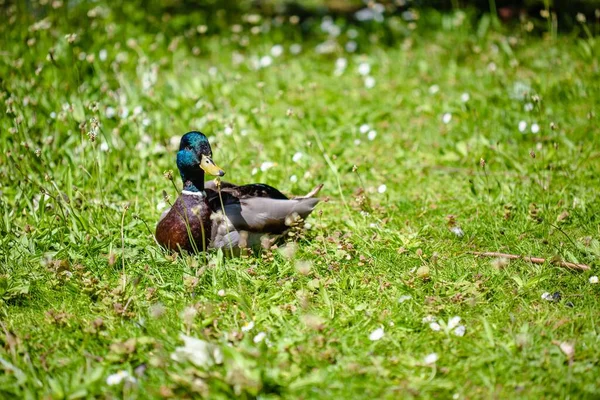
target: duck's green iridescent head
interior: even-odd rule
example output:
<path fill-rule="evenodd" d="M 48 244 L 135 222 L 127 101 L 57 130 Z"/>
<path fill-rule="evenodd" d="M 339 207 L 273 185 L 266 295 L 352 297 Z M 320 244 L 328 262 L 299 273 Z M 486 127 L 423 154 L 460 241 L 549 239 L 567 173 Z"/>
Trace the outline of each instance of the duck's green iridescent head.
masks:
<path fill-rule="evenodd" d="M 203 181 L 204 176 L 204 172 L 214 176 L 222 176 L 226 173 L 212 161 L 212 151 L 207 138 L 203 133 L 196 131 L 192 131 L 187 133 L 181 138 L 179 150 L 177 154 L 177 165 L 185 186 L 188 182 Z"/>

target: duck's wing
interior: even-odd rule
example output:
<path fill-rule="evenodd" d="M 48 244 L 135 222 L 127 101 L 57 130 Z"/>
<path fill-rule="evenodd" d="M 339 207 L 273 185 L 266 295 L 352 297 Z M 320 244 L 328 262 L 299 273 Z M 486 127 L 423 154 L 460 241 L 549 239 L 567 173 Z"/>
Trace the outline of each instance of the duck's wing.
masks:
<path fill-rule="evenodd" d="M 282 233 L 290 227 L 286 223 L 287 217 L 297 214 L 304 220 L 312 211 L 320 199 L 313 197 L 303 197 L 291 199 L 266 197 L 236 196 L 230 191 L 222 190 L 220 199 L 217 192 L 206 190 L 210 206 L 216 213 L 223 210 L 236 231 L 242 231 L 269 233 Z M 321 185 L 309 193 L 317 194 L 320 189 Z M 258 186 L 256 185 L 244 185 L 248 186 Z"/>

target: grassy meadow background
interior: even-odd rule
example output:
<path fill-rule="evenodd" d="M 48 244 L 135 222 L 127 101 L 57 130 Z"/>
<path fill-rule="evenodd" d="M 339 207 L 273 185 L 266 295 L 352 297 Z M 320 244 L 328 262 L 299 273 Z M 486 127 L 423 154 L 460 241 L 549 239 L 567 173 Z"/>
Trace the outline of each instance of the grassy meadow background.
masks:
<path fill-rule="evenodd" d="M 0 397 L 5 398 L 304 398 L 598 398 L 600 394 L 600 284 L 595 284 L 600 253 L 600 161 L 599 132 L 600 76 L 597 16 L 580 14 L 572 28 L 559 33 L 551 13 L 502 22 L 469 9 L 384 11 L 370 8 L 370 21 L 357 22 L 342 17 L 216 13 L 172 11 L 168 6 L 57 1 L 2 2 L 0 12 L 0 170 Z M 180 135 L 195 128 L 209 135 L 216 161 L 234 183 L 265 182 L 291 194 L 301 194 L 324 182 L 323 201 L 308 220 L 309 225 L 273 250 L 233 260 L 214 250 L 205 256 L 170 256 L 155 244 L 152 232 L 161 213 L 177 196 L 180 184 L 174 160 Z M 591 271 L 574 271 L 559 266 L 472 256 L 472 251 L 494 251 L 588 264 Z M 181 334 L 203 340 L 185 346 Z"/>

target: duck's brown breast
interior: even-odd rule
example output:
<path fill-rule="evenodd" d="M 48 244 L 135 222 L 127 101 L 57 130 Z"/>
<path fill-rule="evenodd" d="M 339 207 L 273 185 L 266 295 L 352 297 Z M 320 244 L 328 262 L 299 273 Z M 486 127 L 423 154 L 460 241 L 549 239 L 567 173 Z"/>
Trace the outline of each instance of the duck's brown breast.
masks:
<path fill-rule="evenodd" d="M 159 221 L 156 230 L 156 239 L 160 245 L 172 251 L 180 251 L 180 249 L 191 252 L 202 251 L 208 247 L 209 240 L 211 236 L 211 225 L 210 216 L 211 212 L 205 197 L 196 195 L 181 194 L 173 206 L 164 218 Z"/>

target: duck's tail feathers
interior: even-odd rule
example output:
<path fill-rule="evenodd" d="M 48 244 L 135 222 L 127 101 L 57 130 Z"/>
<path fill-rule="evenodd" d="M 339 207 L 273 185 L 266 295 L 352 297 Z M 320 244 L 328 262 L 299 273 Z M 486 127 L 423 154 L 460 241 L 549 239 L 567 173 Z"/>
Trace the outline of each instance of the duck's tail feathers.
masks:
<path fill-rule="evenodd" d="M 319 184 L 304 196 L 297 196 L 292 198 L 296 200 L 297 200 L 313 198 L 319 193 L 323 186 L 323 184 Z"/>

